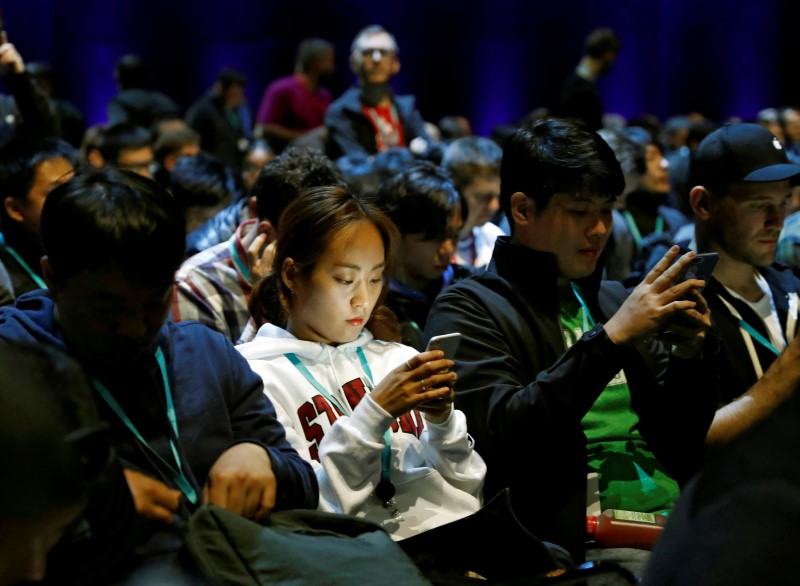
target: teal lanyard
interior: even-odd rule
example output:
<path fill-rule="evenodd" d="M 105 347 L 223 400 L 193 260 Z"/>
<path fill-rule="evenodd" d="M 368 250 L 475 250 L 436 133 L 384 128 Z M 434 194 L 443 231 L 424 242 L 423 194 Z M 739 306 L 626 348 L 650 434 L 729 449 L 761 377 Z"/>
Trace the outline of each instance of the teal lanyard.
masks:
<path fill-rule="evenodd" d="M 23 259 L 5 240 L 4 236 L 0 232 L 0 244 L 15 260 L 38 286 L 43 289 L 47 289 L 48 287 L 42 278 L 36 273 L 30 267 Z"/>
<path fill-rule="evenodd" d="M 181 459 L 175 443 L 170 436 L 169 441 L 177 466 L 177 471 L 167 462 L 149 445 L 110 392 L 99 380 L 91 377 L 91 382 L 106 403 L 122 421 L 144 447 L 162 463 L 171 474 L 176 484 L 181 491 L 192 504 L 197 504 L 197 495 L 195 490 L 184 474 L 182 468 Z M 155 354 L 161 373 L 165 391 L 167 415 L 177 440 L 178 437 L 178 427 L 164 355 L 162 349 L 158 347 Z"/>
<path fill-rule="evenodd" d="M 635 222 L 631 213 L 627 210 L 623 210 L 622 213 L 631 234 L 637 247 L 641 246 L 642 236 Z M 664 218 L 659 214 L 656 219 L 654 234 L 662 234 L 664 227 Z"/>
<path fill-rule="evenodd" d="M 754 339 L 767 349 L 776 355 L 780 355 L 780 351 L 776 347 L 751 325 L 742 319 L 739 319 L 739 326 L 743 329 Z"/>
<path fill-rule="evenodd" d="M 251 282 L 251 275 L 249 267 L 241 258 L 236 247 L 236 234 L 229 240 L 231 258 L 236 266 L 240 272 L 248 282 Z"/>
<path fill-rule="evenodd" d="M 579 286 L 575 283 L 571 281 L 571 287 L 581 307 L 581 313 L 583 321 L 583 331 L 587 332 L 590 328 L 595 326 L 595 322 L 581 294 Z"/>
<path fill-rule="evenodd" d="M 286 353 L 285 356 L 306 379 L 313 386 L 332 404 L 344 415 L 346 412 L 340 402 L 332 396 L 328 390 L 319 383 L 309 371 L 296 354 L 292 353 Z M 388 428 L 384 434 L 384 440 L 385 444 L 381 454 L 381 481 L 389 481 L 390 469 L 391 441 L 390 430 Z M 367 377 L 370 388 L 370 391 L 374 386 L 372 373 L 365 355 L 361 347 L 356 350 L 363 370 Z"/>

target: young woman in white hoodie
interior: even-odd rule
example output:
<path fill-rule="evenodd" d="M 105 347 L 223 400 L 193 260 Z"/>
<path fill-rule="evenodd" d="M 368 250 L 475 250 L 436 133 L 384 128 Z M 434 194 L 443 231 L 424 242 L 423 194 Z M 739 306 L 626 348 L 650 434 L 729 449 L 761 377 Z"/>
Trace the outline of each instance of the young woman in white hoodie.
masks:
<path fill-rule="evenodd" d="M 448 370 L 453 364 L 441 351 L 421 352 L 388 340 L 400 338 L 395 319 L 381 304 L 386 293 L 397 230 L 380 210 L 355 198 L 343 187 L 328 187 L 309 192 L 294 201 L 283 214 L 271 275 L 256 286 L 251 295 L 251 308 L 257 320 L 265 322 L 254 341 L 237 347 L 254 370 L 263 377 L 266 395 L 271 399 L 293 447 L 315 467 L 320 487 L 319 509 L 361 516 L 382 525 L 397 541 L 471 514 L 480 508 L 486 467 L 467 432 L 464 414 L 453 408 L 455 373 Z"/>

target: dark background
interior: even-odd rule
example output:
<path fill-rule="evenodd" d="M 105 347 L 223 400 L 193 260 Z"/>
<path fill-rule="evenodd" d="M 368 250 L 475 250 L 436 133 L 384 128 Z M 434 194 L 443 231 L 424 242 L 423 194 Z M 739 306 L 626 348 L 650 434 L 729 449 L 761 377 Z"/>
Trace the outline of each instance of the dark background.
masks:
<path fill-rule="evenodd" d="M 184 108 L 211 85 L 222 66 L 238 67 L 248 75 L 247 96 L 254 112 L 264 88 L 271 80 L 291 72 L 298 42 L 313 35 L 331 40 L 337 48 L 337 73 L 331 89 L 336 97 L 353 81 L 346 62 L 351 40 L 360 27 L 378 22 L 395 34 L 401 48 L 402 71 L 392 84 L 398 92 L 416 94 L 423 117 L 434 122 L 447 113 L 467 115 L 477 134 L 488 135 L 493 126 L 514 121 L 535 108 L 551 104 L 563 79 L 579 60 L 585 35 L 596 26 L 612 26 L 621 38 L 623 47 L 615 67 L 599 84 L 607 110 L 631 118 L 647 112 L 664 119 L 669 115 L 698 111 L 718 121 L 734 116 L 751 119 L 762 107 L 800 105 L 797 41 L 800 2 L 789 0 L 553 0 L 546 3 L 528 0 L 408 0 L 382 3 L 377 0 L 225 0 L 0 0 L 8 35 L 27 61 L 48 60 L 57 72 L 58 93 L 82 107 L 90 124 L 105 121 L 105 106 L 116 91 L 112 74 L 115 61 L 125 52 L 138 52 L 150 65 L 152 85 L 169 93 Z"/>

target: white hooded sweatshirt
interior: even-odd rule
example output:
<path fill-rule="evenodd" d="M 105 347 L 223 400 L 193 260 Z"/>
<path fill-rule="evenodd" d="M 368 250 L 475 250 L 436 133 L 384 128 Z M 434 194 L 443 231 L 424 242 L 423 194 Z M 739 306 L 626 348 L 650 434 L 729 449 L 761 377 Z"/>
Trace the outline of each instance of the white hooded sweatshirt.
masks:
<path fill-rule="evenodd" d="M 365 329 L 355 341 L 336 347 L 298 339 L 288 332 L 271 324 L 261 326 L 254 341 L 236 347 L 264 381 L 266 395 L 273 403 L 291 444 L 315 469 L 320 487 L 320 510 L 364 517 L 383 526 L 396 541 L 461 518 L 478 510 L 482 503 L 482 490 L 486 469 L 484 461 L 473 449 L 473 441 L 467 432 L 465 415 L 456 409 L 442 424 L 427 422 L 419 412 L 413 411 L 395 420 L 370 397 L 369 390 L 379 382 L 393 369 L 418 353 L 412 347 L 375 340 Z M 394 507 L 386 508 L 374 493 L 381 478 L 384 433 L 391 427 L 390 479 L 396 490 Z M 286 353 L 293 353 L 317 382 L 347 411 L 343 416 L 287 357 Z M 360 347 L 368 366 L 364 367 L 358 352 Z M 401 514 L 400 521 L 392 515 L 394 508 Z"/>

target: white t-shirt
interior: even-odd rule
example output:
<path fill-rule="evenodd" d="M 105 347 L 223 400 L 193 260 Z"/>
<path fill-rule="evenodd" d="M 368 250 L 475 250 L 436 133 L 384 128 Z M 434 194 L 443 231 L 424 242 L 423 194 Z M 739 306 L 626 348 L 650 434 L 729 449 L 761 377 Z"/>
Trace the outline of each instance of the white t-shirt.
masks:
<path fill-rule="evenodd" d="M 758 301 L 752 302 L 745 299 L 732 290 L 726 287 L 727 291 L 735 298 L 740 300 L 752 308 L 763 321 L 768 331 L 770 341 L 778 351 L 782 351 L 786 346 L 786 340 L 782 329 L 772 293 L 766 280 L 760 273 L 756 272 L 756 282 L 763 292 L 762 296 Z"/>

